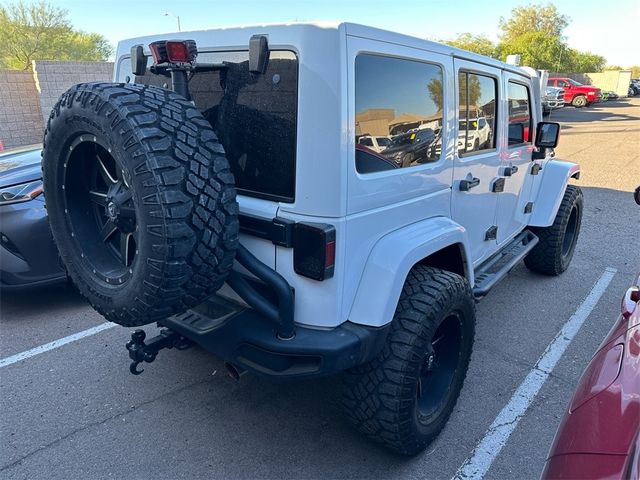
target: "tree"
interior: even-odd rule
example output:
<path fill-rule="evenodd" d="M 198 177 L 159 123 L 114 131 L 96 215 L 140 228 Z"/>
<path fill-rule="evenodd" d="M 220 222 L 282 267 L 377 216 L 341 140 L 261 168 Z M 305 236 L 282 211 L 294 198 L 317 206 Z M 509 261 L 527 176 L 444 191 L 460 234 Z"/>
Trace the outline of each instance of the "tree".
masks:
<path fill-rule="evenodd" d="M 559 37 L 550 36 L 543 32 L 535 31 L 529 31 L 514 39 L 502 41 L 499 46 L 500 58 L 504 60 L 508 55 L 515 54 L 521 55 L 521 64 L 533 67 L 533 68 L 554 71 L 563 71 L 563 53 L 566 64 L 566 47 L 561 41 Z"/>
<path fill-rule="evenodd" d="M 527 6 L 516 7 L 512 10 L 509 18 L 500 17 L 501 40 L 498 46 L 499 58 L 504 59 L 510 54 L 520 54 L 522 58 L 522 64 L 538 69 L 543 69 L 558 72 L 571 72 L 576 73 L 597 72 L 604 68 L 606 61 L 604 57 L 588 52 L 582 52 L 569 48 L 562 33 L 569 23 L 569 17 L 559 13 L 554 5 L 531 4 Z"/>
<path fill-rule="evenodd" d="M 469 51 L 490 57 L 497 57 L 497 45 L 484 35 L 474 35 L 470 33 L 463 33 L 451 40 L 445 40 L 443 43 L 465 50 Z"/>
<path fill-rule="evenodd" d="M 579 73 L 596 72 L 602 71 L 606 63 L 606 59 L 604 57 L 588 52 L 582 52 L 569 48 L 567 52 L 567 64 L 563 71 Z"/>
<path fill-rule="evenodd" d="M 33 60 L 67 60 L 106 61 L 113 51 L 112 47 L 104 37 L 95 33 L 87 33 L 74 30 L 69 20 L 67 11 L 42 1 L 30 4 L 19 2 L 0 7 L 0 44 L 3 48 L 0 52 L 0 68 L 29 69 Z"/>
<path fill-rule="evenodd" d="M 512 9 L 510 18 L 500 17 L 499 26 L 502 31 L 501 40 L 507 42 L 513 42 L 525 34 L 533 32 L 539 32 L 551 37 L 563 40 L 563 31 L 569 24 L 570 19 L 567 15 L 560 14 L 555 6 L 550 3 L 546 5 L 540 4 L 533 4 L 517 7 Z"/>
<path fill-rule="evenodd" d="M 435 105 L 438 112 L 441 112 L 443 109 L 443 89 L 442 80 L 438 78 L 434 78 L 428 83 L 427 88 L 429 92 L 429 96 Z"/>

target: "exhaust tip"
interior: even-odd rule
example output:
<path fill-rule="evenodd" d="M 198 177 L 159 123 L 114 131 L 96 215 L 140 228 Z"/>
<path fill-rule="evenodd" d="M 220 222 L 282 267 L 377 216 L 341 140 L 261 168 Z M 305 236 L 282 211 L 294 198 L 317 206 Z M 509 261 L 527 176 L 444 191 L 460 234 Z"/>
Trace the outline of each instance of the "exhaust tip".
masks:
<path fill-rule="evenodd" d="M 230 363 L 226 362 L 225 361 L 225 366 L 227 370 L 229 376 L 233 379 L 237 381 L 239 381 L 241 376 L 242 376 L 247 373 L 246 370 L 245 370 Z"/>

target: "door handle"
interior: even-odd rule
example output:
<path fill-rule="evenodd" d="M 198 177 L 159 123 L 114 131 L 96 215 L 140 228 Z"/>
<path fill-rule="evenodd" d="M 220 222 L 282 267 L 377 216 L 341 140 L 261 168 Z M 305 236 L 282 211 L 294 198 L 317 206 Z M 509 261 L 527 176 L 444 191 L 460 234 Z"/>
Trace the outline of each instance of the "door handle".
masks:
<path fill-rule="evenodd" d="M 505 177 L 509 177 L 518 172 L 518 167 L 516 166 L 511 166 L 509 167 L 505 167 L 504 174 Z"/>
<path fill-rule="evenodd" d="M 462 191 L 467 191 L 479 185 L 480 183 L 480 179 L 476 177 L 471 178 L 473 179 L 467 180 L 461 180 L 459 186 L 459 190 Z"/>

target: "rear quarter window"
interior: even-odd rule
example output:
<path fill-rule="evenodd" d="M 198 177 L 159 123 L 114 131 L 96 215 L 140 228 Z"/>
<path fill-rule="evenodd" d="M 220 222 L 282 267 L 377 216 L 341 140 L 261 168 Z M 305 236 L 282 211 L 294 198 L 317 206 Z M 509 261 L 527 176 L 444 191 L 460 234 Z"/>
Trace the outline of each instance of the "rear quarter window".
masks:
<path fill-rule="evenodd" d="M 355 101 L 356 107 L 355 120 L 356 144 L 363 135 L 389 138 L 387 146 L 379 152 L 379 156 L 386 158 L 387 162 L 375 162 L 379 169 L 389 170 L 436 162 L 441 158 L 443 89 L 443 72 L 440 66 L 418 61 L 368 54 L 359 54 L 355 61 Z M 360 174 L 374 171 L 371 167 L 372 162 L 368 162 L 366 166 L 357 159 L 366 157 L 356 151 L 356 168 Z"/>

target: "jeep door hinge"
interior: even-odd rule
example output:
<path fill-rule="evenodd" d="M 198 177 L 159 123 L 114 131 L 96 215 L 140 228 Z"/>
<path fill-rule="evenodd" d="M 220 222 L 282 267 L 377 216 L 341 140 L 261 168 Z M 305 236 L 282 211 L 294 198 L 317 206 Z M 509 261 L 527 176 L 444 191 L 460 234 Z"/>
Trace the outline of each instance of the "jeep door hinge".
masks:
<path fill-rule="evenodd" d="M 538 175 L 540 170 L 542 169 L 542 166 L 538 163 L 534 163 L 531 168 L 531 172 L 530 170 L 531 175 Z"/>
<path fill-rule="evenodd" d="M 472 188 L 476 187 L 481 184 L 480 183 L 480 179 L 475 177 L 471 177 L 473 178 L 461 180 L 459 183 L 459 190 L 462 191 L 468 191 Z"/>
<path fill-rule="evenodd" d="M 518 172 L 518 167 L 513 165 L 504 168 L 504 176 L 506 177 L 510 177 L 516 173 Z"/>
<path fill-rule="evenodd" d="M 496 178 L 493 182 L 491 190 L 494 193 L 500 193 L 504 191 L 505 183 L 505 179 L 501 177 L 500 178 Z"/>
<path fill-rule="evenodd" d="M 485 233 L 485 241 L 494 240 L 498 237 L 497 236 L 498 227 L 494 225 L 489 228 Z"/>

